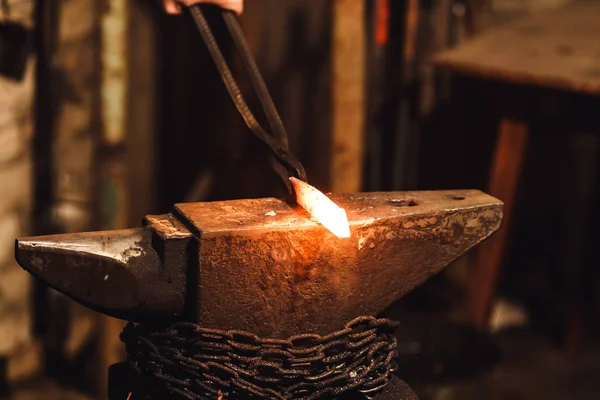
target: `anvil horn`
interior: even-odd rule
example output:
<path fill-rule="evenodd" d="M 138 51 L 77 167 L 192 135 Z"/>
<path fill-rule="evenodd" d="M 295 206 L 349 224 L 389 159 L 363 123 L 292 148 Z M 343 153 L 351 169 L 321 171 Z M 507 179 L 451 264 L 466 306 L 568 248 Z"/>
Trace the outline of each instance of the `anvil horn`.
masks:
<path fill-rule="evenodd" d="M 23 268 L 55 289 L 76 301 L 94 310 L 122 319 L 135 321 L 149 319 L 175 319 L 182 314 L 185 296 L 186 260 L 179 257 L 179 263 L 163 263 L 161 249 L 151 229 L 142 228 L 132 229 L 55 235 L 16 239 L 16 260 Z"/>
<path fill-rule="evenodd" d="M 59 291 L 89 307 L 109 315 L 132 321 L 191 320 L 209 328 L 245 330 L 266 337 L 282 338 L 299 333 L 325 334 L 343 327 L 346 322 L 360 315 L 375 315 L 496 231 L 502 220 L 502 202 L 477 190 L 455 191 L 356 193 L 330 196 L 338 205 L 346 210 L 351 230 L 351 238 L 340 239 L 315 222 L 302 210 L 274 198 L 178 204 L 170 214 L 146 217 L 143 228 L 118 231 L 81 233 L 17 239 L 16 256 L 21 266 Z"/>

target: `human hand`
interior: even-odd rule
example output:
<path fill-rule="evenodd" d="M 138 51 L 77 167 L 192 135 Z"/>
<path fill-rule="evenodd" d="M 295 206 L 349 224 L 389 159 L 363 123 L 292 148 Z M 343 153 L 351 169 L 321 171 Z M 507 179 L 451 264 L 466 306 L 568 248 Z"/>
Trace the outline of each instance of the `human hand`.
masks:
<path fill-rule="evenodd" d="M 163 6 L 165 11 L 170 14 L 177 14 L 181 13 L 181 5 L 186 6 L 190 6 L 195 4 L 204 3 L 209 3 L 217 5 L 223 8 L 231 10 L 238 14 L 238 15 L 242 13 L 243 9 L 243 0 L 162 0 Z"/>

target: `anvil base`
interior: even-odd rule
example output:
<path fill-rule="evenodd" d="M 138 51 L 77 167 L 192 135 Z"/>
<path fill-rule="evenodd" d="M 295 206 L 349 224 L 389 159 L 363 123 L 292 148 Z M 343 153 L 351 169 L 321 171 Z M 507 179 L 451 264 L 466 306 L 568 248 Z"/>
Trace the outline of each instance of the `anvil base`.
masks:
<path fill-rule="evenodd" d="M 109 372 L 109 400 L 170 400 L 166 399 L 139 398 L 135 397 L 135 393 L 140 393 L 141 387 L 136 373 L 130 367 L 128 363 L 119 363 L 110 367 Z M 376 400 L 419 400 L 418 397 L 406 383 L 402 381 L 396 376 L 392 376 L 387 386 L 378 395 L 368 398 Z M 349 393 L 338 400 L 352 399 L 356 399 L 356 393 Z"/>

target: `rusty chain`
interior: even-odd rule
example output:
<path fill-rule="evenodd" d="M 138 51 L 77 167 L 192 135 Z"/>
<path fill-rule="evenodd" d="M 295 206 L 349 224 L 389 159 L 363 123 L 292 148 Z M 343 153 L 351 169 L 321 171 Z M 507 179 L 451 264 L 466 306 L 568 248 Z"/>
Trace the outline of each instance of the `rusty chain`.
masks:
<path fill-rule="evenodd" d="M 397 344 L 393 331 L 398 323 L 385 319 L 377 319 L 373 317 L 359 317 L 349 322 L 342 330 L 323 336 L 311 334 L 304 334 L 293 336 L 286 340 L 264 339 L 248 332 L 209 329 L 190 323 L 177 323 L 164 329 L 128 323 L 120 338 L 125 344 L 129 362 L 140 377 L 148 398 L 191 399 L 248 398 L 284 400 L 333 398 L 351 391 L 358 391 L 368 398 L 385 387 L 394 368 Z"/>

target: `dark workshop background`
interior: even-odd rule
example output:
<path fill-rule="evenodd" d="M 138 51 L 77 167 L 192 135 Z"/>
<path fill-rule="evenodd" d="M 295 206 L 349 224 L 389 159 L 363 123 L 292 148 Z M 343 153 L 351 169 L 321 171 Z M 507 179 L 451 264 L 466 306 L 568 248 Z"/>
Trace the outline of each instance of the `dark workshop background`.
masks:
<path fill-rule="evenodd" d="M 164 16 L 153 0 L 8 0 L 10 13 L 0 19 L 16 21 L 32 28 L 35 48 L 21 82 L 0 76 L 0 305 L 0 395 L 13 399 L 69 399 L 106 398 L 107 367 L 124 358 L 119 336 L 123 323 L 86 310 L 29 278 L 13 261 L 14 238 L 19 236 L 139 226 L 144 214 L 168 212 L 175 202 L 275 196 L 284 194 L 267 156 L 238 115 L 189 16 Z M 456 47 L 514 20 L 568 6 L 569 0 L 247 0 L 242 26 L 290 136 L 290 147 L 306 167 L 310 182 L 325 191 L 374 191 L 476 188 L 487 191 L 500 111 L 486 83 L 436 70 L 429 61 L 436 52 Z M 404 322 L 406 351 L 401 354 L 400 374 L 425 399 L 494 399 L 499 398 L 596 399 L 600 390 L 600 348 L 596 339 L 600 310 L 597 246 L 600 217 L 596 206 L 572 228 L 572 211 L 598 203 L 598 137 L 593 134 L 580 138 L 559 132 L 564 126 L 547 126 L 539 115 L 525 115 L 535 120 L 516 194 L 514 213 L 489 319 L 485 326 L 474 322 L 468 293 L 473 284 L 474 254 L 468 255 L 386 312 Z M 216 13 L 209 15 L 246 93 L 251 89 Z M 573 107 L 549 104 L 553 115 L 568 115 Z M 589 118 L 597 118 L 597 107 L 578 109 Z M 573 188 L 581 175 L 593 177 Z M 582 159 L 587 157 L 577 171 L 572 159 Z"/>

